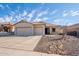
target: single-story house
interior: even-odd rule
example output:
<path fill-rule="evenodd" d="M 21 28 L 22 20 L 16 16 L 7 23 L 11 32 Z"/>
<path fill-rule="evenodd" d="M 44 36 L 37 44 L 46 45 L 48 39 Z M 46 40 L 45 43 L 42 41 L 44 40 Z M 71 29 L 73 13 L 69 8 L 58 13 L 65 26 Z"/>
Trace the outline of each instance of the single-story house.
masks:
<path fill-rule="evenodd" d="M 15 28 L 15 32 L 14 30 L 15 35 L 21 35 L 25 36 L 34 35 L 44 35 L 58 33 L 59 31 L 59 34 L 61 30 L 59 26 L 55 25 L 42 22 L 35 22 L 31 23 L 24 20 L 19 21 L 18 23 L 14 24 Z"/>

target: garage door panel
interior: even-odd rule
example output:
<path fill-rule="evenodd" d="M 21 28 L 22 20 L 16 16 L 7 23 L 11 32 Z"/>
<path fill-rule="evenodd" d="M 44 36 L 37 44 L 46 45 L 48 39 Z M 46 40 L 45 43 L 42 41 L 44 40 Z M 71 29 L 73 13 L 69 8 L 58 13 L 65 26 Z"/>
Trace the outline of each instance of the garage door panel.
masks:
<path fill-rule="evenodd" d="M 16 34 L 19 35 L 25 35 L 23 36 L 28 35 L 32 35 L 32 28 L 17 28 L 16 30 Z"/>
<path fill-rule="evenodd" d="M 35 28 L 34 30 L 34 34 L 37 35 L 43 35 L 43 28 Z"/>

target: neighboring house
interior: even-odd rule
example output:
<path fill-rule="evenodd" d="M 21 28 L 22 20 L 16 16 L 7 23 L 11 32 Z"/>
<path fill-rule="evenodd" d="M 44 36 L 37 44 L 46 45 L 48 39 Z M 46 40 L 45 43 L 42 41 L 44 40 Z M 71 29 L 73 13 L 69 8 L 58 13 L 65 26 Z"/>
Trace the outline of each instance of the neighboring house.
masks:
<path fill-rule="evenodd" d="M 79 37 L 79 24 L 73 24 L 75 25 L 68 26 L 66 30 L 68 35 L 70 35 Z"/>
<path fill-rule="evenodd" d="M 1 22 L 0 25 L 0 32 L 4 31 L 3 30 L 2 25 L 1 27 Z"/>
<path fill-rule="evenodd" d="M 14 25 L 10 24 L 12 23 L 7 23 L 3 22 L 5 23 L 0 23 L 0 36 L 5 36 L 10 35 L 14 35 L 14 31 L 15 29 Z"/>
<path fill-rule="evenodd" d="M 15 26 L 10 23 L 0 23 L 0 32 L 14 32 L 15 27 L 13 27 Z"/>
<path fill-rule="evenodd" d="M 25 36 L 34 35 L 44 35 L 51 34 L 51 35 L 55 33 L 61 33 L 62 31 L 60 27 L 56 25 L 44 23 L 45 22 L 35 22 L 31 23 L 24 20 L 21 20 L 21 21 L 15 24 L 14 23 L 15 29 L 15 35 L 21 35 Z"/>

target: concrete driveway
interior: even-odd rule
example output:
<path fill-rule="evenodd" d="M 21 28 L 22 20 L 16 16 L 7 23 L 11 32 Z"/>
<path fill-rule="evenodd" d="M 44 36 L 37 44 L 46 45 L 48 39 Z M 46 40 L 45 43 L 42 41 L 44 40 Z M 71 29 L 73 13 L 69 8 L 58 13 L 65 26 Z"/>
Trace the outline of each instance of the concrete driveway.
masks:
<path fill-rule="evenodd" d="M 10 48 L 22 50 L 29 50 L 33 51 L 34 47 L 35 47 L 41 38 L 43 36 L 30 36 L 26 37 L 0 37 L 0 47 L 5 48 Z"/>
<path fill-rule="evenodd" d="M 0 37 L 0 55 L 37 55 L 37 53 L 33 52 L 34 47 L 35 47 L 41 38 L 43 36 L 35 36 L 21 37 L 13 36 L 9 36 L 7 37 Z M 38 55 L 40 55 L 39 52 Z"/>

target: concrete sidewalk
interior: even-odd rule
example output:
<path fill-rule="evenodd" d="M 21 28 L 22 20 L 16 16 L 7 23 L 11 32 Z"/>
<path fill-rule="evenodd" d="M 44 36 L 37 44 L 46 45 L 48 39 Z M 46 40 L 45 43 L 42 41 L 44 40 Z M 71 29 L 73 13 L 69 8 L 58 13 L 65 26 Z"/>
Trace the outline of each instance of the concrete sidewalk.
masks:
<path fill-rule="evenodd" d="M 58 56 L 60 55 L 53 54 L 49 54 L 37 52 L 31 51 L 27 51 L 15 49 L 10 48 L 12 49 L 4 48 L 0 48 L 0 56 Z"/>

